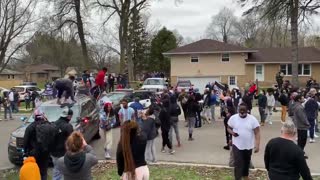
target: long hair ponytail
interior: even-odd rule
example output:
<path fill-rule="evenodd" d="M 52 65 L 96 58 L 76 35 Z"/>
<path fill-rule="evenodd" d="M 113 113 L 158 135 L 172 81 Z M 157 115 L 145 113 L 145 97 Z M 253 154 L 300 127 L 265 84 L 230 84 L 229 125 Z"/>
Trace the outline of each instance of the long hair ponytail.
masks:
<path fill-rule="evenodd" d="M 126 172 L 129 180 L 134 180 L 135 178 L 135 165 L 132 153 L 131 145 L 131 141 L 132 137 L 130 136 L 135 136 L 137 132 L 138 126 L 138 124 L 134 121 L 126 121 L 123 125 L 121 130 L 121 134 L 120 145 L 121 145 L 124 159 L 124 172 Z"/>

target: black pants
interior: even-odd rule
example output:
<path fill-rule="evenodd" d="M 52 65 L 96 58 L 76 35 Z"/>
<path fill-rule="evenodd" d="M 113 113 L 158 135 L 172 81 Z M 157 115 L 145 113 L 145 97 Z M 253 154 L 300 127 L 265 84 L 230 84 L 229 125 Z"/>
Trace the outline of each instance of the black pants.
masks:
<path fill-rule="evenodd" d="M 266 115 L 265 108 L 261 107 L 259 107 L 259 111 L 261 122 L 261 123 L 265 123 L 266 117 Z"/>
<path fill-rule="evenodd" d="M 181 103 L 182 108 L 184 115 L 185 121 L 187 121 L 186 115 L 187 111 L 187 106 L 188 105 L 184 104 Z"/>
<path fill-rule="evenodd" d="M 199 111 L 198 110 L 196 119 L 195 124 L 195 128 L 202 127 L 201 114 L 200 116 L 201 112 Z"/>
<path fill-rule="evenodd" d="M 307 130 L 299 130 L 299 128 L 297 132 L 298 136 L 298 141 L 297 143 L 299 147 L 303 150 L 304 150 L 307 140 Z"/>
<path fill-rule="evenodd" d="M 228 146 L 229 144 L 230 139 L 231 141 L 231 135 L 228 131 L 228 123 L 227 125 L 228 121 L 228 118 L 225 118 L 224 121 L 225 129 L 226 143 Z"/>
<path fill-rule="evenodd" d="M 162 133 L 162 147 L 164 148 L 166 146 L 170 149 L 172 149 L 172 144 L 170 140 L 169 139 L 169 130 L 163 129 L 161 129 Z"/>
<path fill-rule="evenodd" d="M 115 84 L 111 83 L 109 85 L 109 92 L 113 92 L 114 90 L 114 85 Z"/>
<path fill-rule="evenodd" d="M 26 109 L 30 109 L 30 100 L 25 100 Z"/>
<path fill-rule="evenodd" d="M 240 150 L 234 145 L 233 144 L 234 162 L 234 166 L 235 166 L 234 170 L 235 180 L 241 180 L 243 176 L 244 177 L 248 177 L 249 175 L 249 170 L 251 158 L 252 152 L 252 150 Z"/>
<path fill-rule="evenodd" d="M 39 167 L 41 176 L 41 180 L 47 180 L 47 176 L 48 176 L 47 172 L 49 161 L 49 153 L 42 152 L 40 153 L 36 153 L 39 154 L 35 156 L 36 161 Z"/>

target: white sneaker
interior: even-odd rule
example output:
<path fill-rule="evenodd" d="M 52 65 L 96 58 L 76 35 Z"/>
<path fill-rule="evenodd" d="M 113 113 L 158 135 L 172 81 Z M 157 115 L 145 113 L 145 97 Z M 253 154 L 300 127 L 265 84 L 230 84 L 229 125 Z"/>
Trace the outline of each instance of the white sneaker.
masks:
<path fill-rule="evenodd" d="M 269 125 L 272 125 L 273 124 L 272 121 L 269 121 Z"/>
<path fill-rule="evenodd" d="M 310 139 L 309 143 L 310 142 L 311 143 L 315 143 L 315 139 Z"/>
<path fill-rule="evenodd" d="M 170 150 L 170 154 L 173 155 L 175 152 L 175 150 Z"/>
<path fill-rule="evenodd" d="M 105 151 L 105 159 L 111 159 L 110 153 L 107 151 Z"/>
<path fill-rule="evenodd" d="M 314 134 L 315 139 L 316 138 L 318 138 L 320 137 L 316 134 Z"/>

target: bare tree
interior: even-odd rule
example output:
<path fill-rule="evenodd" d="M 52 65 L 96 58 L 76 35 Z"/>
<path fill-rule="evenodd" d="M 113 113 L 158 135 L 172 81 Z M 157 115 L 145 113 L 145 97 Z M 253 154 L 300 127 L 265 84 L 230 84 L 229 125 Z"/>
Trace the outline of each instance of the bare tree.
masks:
<path fill-rule="evenodd" d="M 234 23 L 235 23 L 236 19 L 234 15 L 232 10 L 225 7 L 224 8 L 220 10 L 218 14 L 213 16 L 211 22 L 207 28 L 206 35 L 211 38 L 214 39 L 221 40 L 226 43 L 228 43 Z"/>
<path fill-rule="evenodd" d="M 87 44 L 85 36 L 86 36 L 84 28 L 84 24 L 82 15 L 83 13 L 83 7 L 81 6 L 86 6 L 85 1 L 77 0 L 56 0 L 54 4 L 55 6 L 56 13 L 54 17 L 58 18 L 58 24 L 56 30 L 60 30 L 62 28 L 66 26 L 70 28 L 71 28 L 75 27 L 77 30 L 77 34 L 80 40 L 82 52 L 85 61 L 84 63 L 87 69 L 88 68 L 90 67 L 90 59 L 88 53 Z"/>
<path fill-rule="evenodd" d="M 36 6 L 36 0 L 0 0 L 0 73 L 5 68 L 12 59 L 16 59 L 13 56 L 25 45 L 29 42 L 32 36 L 33 32 L 30 28 L 34 22 L 33 17 L 33 13 Z"/>
<path fill-rule="evenodd" d="M 258 20 L 255 16 L 245 16 L 245 17 L 236 22 L 235 21 L 234 29 L 235 27 L 235 32 L 239 38 L 239 41 L 247 47 L 249 47 L 250 48 L 255 46 L 257 41 L 257 36 L 259 32 L 260 27 L 261 27 Z"/>

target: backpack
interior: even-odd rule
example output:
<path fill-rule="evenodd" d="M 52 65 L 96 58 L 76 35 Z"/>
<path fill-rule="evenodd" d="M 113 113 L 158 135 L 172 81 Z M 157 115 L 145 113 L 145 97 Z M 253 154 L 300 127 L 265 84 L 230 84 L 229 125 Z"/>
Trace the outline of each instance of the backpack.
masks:
<path fill-rule="evenodd" d="M 50 152 L 50 150 L 52 150 L 55 143 L 55 140 L 58 133 L 58 129 L 54 123 L 51 123 L 47 121 L 43 121 L 45 122 L 41 122 L 36 125 L 36 139 L 37 143 L 43 152 Z"/>

